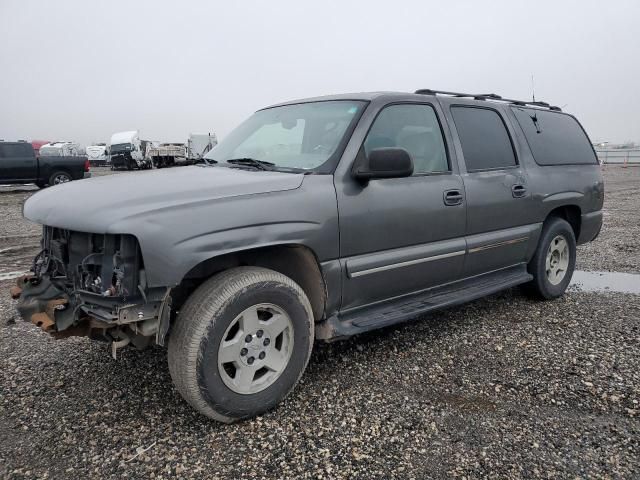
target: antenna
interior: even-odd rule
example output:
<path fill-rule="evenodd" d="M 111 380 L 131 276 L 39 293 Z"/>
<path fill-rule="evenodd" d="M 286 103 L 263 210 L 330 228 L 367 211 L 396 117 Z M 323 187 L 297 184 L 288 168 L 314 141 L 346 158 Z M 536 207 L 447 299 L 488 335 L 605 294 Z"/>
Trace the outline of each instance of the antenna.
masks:
<path fill-rule="evenodd" d="M 535 91 L 534 76 L 535 75 L 531 74 L 531 79 L 532 97 L 532 101 L 535 102 Z"/>

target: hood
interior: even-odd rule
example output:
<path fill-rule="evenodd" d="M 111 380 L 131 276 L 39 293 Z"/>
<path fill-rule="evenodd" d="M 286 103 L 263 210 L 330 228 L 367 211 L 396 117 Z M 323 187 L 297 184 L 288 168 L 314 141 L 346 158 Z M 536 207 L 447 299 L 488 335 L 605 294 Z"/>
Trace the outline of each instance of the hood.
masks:
<path fill-rule="evenodd" d="M 222 167 L 189 166 L 149 171 L 129 172 L 75 181 L 45 189 L 30 197 L 24 204 L 23 213 L 26 218 L 37 223 L 71 230 L 96 233 L 131 233 L 125 230 L 117 231 L 125 223 L 130 226 L 131 221 L 144 221 L 164 211 L 184 211 L 186 215 L 191 207 L 199 207 L 228 198 L 296 189 L 301 185 L 304 176 L 300 174 L 262 171 L 253 171 Z"/>

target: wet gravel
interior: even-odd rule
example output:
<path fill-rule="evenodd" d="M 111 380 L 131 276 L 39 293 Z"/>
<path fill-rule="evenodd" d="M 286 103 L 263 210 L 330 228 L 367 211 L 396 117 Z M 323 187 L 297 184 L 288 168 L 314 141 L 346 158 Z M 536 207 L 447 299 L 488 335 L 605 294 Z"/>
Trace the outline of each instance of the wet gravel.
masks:
<path fill-rule="evenodd" d="M 516 288 L 464 306 L 437 313 L 410 324 L 375 332 L 332 345 L 318 344 L 300 384 L 276 411 L 235 425 L 220 425 L 198 415 L 185 404 L 171 385 L 164 349 L 125 350 L 117 361 L 110 359 L 106 345 L 79 338 L 56 341 L 16 318 L 12 300 L 0 293 L 0 478 L 453 478 L 638 478 L 640 472 L 640 296 L 572 291 L 552 302 L 531 301 Z M 607 166 L 606 227 L 597 242 L 579 249 L 579 268 L 640 273 L 639 251 L 631 247 L 624 256 L 609 251 L 625 241 L 637 241 L 640 171 Z M 30 193 L 23 188 L 6 192 L 0 188 L 0 236 L 7 246 L 26 245 L 36 240 L 39 230 L 20 219 L 20 202 Z M 2 252 L 0 244 L 0 272 L 21 265 L 17 252 Z M 0 285 L 3 292 L 12 283 L 4 280 Z"/>

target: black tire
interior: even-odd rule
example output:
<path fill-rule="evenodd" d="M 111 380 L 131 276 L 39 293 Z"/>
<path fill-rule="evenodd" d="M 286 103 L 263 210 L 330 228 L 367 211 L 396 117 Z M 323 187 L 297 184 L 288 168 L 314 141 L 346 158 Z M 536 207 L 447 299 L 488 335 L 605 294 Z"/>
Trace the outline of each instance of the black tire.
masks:
<path fill-rule="evenodd" d="M 272 270 L 256 267 L 238 267 L 218 274 L 203 283 L 187 300 L 181 309 L 177 320 L 170 333 L 168 351 L 169 370 L 176 388 L 186 401 L 201 413 L 215 420 L 227 423 L 257 415 L 273 408 L 293 389 L 304 371 L 310 357 L 314 338 L 314 322 L 310 304 L 301 287 L 288 277 Z M 267 302 L 285 311 L 291 321 L 293 344 L 288 362 L 281 372 L 269 386 L 255 393 L 236 393 L 224 383 L 218 364 L 218 351 L 227 329 L 245 309 Z"/>
<path fill-rule="evenodd" d="M 47 183 L 51 186 L 54 186 L 62 183 L 66 183 L 73 180 L 70 174 L 66 172 L 62 171 L 55 171 L 49 178 L 49 182 Z"/>
<path fill-rule="evenodd" d="M 532 281 L 526 285 L 526 290 L 537 298 L 548 299 L 553 299 L 559 297 L 564 294 L 571 280 L 575 268 L 576 254 L 576 241 L 574 232 L 571 226 L 566 220 L 556 217 L 552 217 L 545 222 L 534 256 L 528 265 L 528 271 L 534 277 Z M 568 265 L 565 271 L 564 276 L 559 283 L 553 284 L 548 277 L 546 261 L 551 244 L 559 235 L 567 241 L 568 251 Z"/>

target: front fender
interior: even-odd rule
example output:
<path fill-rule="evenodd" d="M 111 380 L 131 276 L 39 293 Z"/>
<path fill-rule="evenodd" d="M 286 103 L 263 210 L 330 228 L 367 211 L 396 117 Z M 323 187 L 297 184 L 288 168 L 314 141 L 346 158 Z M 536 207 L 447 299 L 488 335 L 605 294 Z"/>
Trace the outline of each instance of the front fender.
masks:
<path fill-rule="evenodd" d="M 215 257 L 254 248 L 291 244 L 304 245 L 316 253 L 319 261 L 338 258 L 339 254 L 337 205 L 332 175 L 307 175 L 299 189 L 223 199 L 212 204 L 197 205 L 188 211 L 165 211 L 146 218 L 140 218 L 136 229 L 149 286 L 153 287 L 178 285 L 187 273 L 198 264 Z M 118 225 L 119 230 L 132 231 L 132 226 Z"/>

